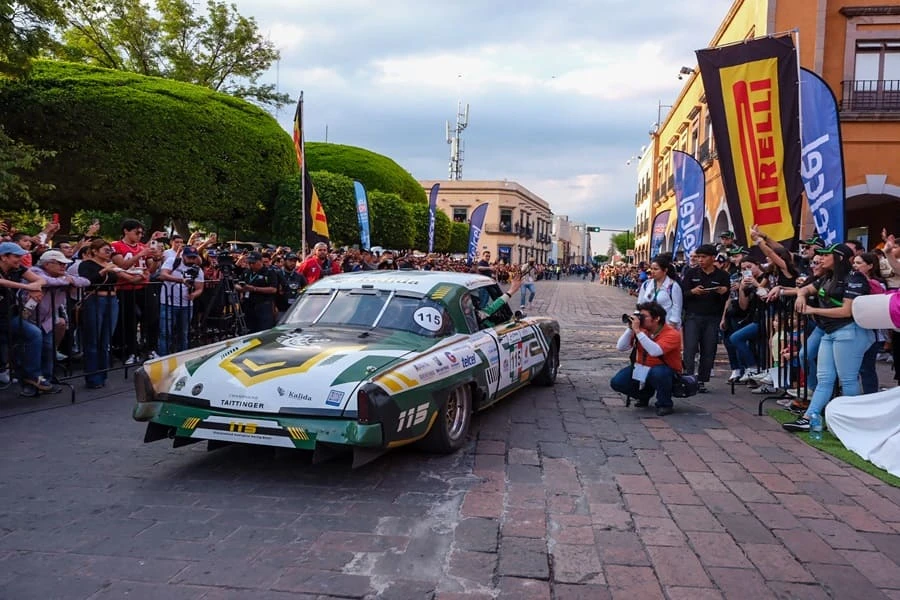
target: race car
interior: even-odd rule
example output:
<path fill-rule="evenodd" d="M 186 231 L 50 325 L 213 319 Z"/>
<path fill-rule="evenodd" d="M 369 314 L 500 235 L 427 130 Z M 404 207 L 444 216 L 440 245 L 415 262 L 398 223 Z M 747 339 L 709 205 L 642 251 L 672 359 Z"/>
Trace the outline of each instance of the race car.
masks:
<path fill-rule="evenodd" d="M 314 462 L 332 457 L 342 449 L 353 449 L 353 466 L 363 465 L 389 449 L 417 442 L 428 451 L 451 454 L 465 443 L 473 414 L 530 383 L 553 386 L 559 369 L 560 332 L 556 320 L 513 313 L 505 302 L 489 316 L 485 312 L 503 293 L 495 281 L 483 276 L 442 271 L 364 271 L 327 277 L 308 287 L 275 328 L 149 361 L 135 372 L 136 403 L 133 418 L 148 422 L 144 442 L 172 438 L 176 447 L 205 439 L 211 449 L 229 442 L 314 450 Z"/>

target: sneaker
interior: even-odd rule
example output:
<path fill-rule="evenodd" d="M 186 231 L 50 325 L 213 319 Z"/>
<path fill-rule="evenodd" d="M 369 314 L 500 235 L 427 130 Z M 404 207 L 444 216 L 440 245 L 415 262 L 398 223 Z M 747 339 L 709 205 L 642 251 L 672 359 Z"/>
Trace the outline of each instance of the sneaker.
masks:
<path fill-rule="evenodd" d="M 787 423 L 783 424 L 783 428 L 788 431 L 793 432 L 808 432 L 810 429 L 810 424 L 809 420 L 801 416 L 801 417 L 792 422 Z"/>
<path fill-rule="evenodd" d="M 160 358 L 160 357 L 156 351 L 151 351 L 148 355 L 146 360 L 154 360 Z"/>
<path fill-rule="evenodd" d="M 62 362 L 67 360 L 69 357 L 65 354 L 58 351 L 56 353 L 56 361 Z"/>
<path fill-rule="evenodd" d="M 26 386 L 33 386 L 37 391 L 45 393 L 56 393 L 59 389 L 54 390 L 57 387 L 52 384 L 45 378 L 41 376 L 36 379 L 24 379 L 23 382 Z"/>
<path fill-rule="evenodd" d="M 791 398 L 798 399 L 800 395 L 799 391 L 794 388 L 790 388 L 785 390 L 785 393 L 791 397 Z"/>
<path fill-rule="evenodd" d="M 526 305 L 525 304 L 521 304 L 523 305 L 520 305 L 520 310 L 523 311 L 526 309 Z"/>
<path fill-rule="evenodd" d="M 793 402 L 789 405 L 788 410 L 793 413 L 800 415 L 804 414 L 808 407 L 808 403 L 802 404 L 797 402 Z"/>
<path fill-rule="evenodd" d="M 698 393 L 707 393 L 710 391 L 705 387 L 705 382 L 698 382 Z"/>
<path fill-rule="evenodd" d="M 0 370 L 0 385 L 7 385 L 11 383 L 10 373 L 8 369 Z"/>
<path fill-rule="evenodd" d="M 733 383 L 738 381 L 742 376 L 744 372 L 740 369 L 733 369 L 728 379 L 728 383 Z"/>
<path fill-rule="evenodd" d="M 124 361 L 124 365 L 128 366 L 136 364 L 138 362 L 138 358 L 136 355 L 132 354 L 133 355 L 128 356 L 126 360 Z"/>
<path fill-rule="evenodd" d="M 776 404 L 785 408 L 789 407 L 792 401 L 793 400 L 789 397 L 790 398 L 785 398 L 777 400 Z"/>
<path fill-rule="evenodd" d="M 28 385 L 24 385 L 18 394 L 23 397 L 37 397 L 39 394 L 38 390 L 34 386 Z"/>
<path fill-rule="evenodd" d="M 757 394 L 759 395 L 776 393 L 777 391 L 775 388 L 767 384 L 763 384 L 750 392 L 753 394 Z"/>
<path fill-rule="evenodd" d="M 759 373 L 750 376 L 750 379 L 759 383 L 773 385 L 774 383 L 768 370 L 766 370 Z"/>
<path fill-rule="evenodd" d="M 753 369 L 749 369 L 744 372 L 744 374 L 738 379 L 738 383 L 747 383 L 751 378 L 755 378 L 756 376 L 760 375 L 760 371 Z"/>

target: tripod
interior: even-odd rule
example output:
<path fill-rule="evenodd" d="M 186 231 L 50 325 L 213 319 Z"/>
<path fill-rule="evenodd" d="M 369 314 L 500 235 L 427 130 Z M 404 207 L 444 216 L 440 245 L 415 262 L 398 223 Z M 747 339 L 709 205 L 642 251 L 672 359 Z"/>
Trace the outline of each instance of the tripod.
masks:
<path fill-rule="evenodd" d="M 225 339 L 246 334 L 248 330 L 246 323 L 245 316 L 241 307 L 239 295 L 235 289 L 233 276 L 223 273 L 222 278 L 213 290 L 208 302 L 201 316 L 199 330 L 202 343 L 209 343 L 221 339 Z"/>

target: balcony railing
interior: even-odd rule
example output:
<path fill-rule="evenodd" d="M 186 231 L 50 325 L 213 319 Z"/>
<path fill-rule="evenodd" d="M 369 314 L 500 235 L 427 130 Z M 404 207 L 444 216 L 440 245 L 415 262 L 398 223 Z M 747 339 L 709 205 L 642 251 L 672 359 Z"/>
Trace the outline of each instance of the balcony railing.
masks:
<path fill-rule="evenodd" d="M 870 113 L 883 112 L 900 113 L 900 80 L 848 80 L 842 82 L 842 94 L 840 108 L 842 112 L 866 112 Z"/>

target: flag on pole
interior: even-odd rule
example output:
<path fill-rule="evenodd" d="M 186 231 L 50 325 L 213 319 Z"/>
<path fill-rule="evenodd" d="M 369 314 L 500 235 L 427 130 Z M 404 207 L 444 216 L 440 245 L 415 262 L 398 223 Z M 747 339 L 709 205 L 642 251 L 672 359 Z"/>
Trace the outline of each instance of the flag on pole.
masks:
<path fill-rule="evenodd" d="M 303 251 L 307 252 L 307 243 L 309 247 L 319 242 L 329 243 L 329 234 L 326 214 L 312 183 L 305 159 L 305 146 L 303 130 L 303 93 L 301 92 L 294 118 L 293 138 L 298 164 L 300 168 L 303 230 Z"/>
<path fill-rule="evenodd" d="M 746 244 L 753 224 L 770 237 L 790 247 L 797 236 L 802 200 L 799 79 L 796 49 L 791 34 L 752 39 L 729 45 L 696 51 L 713 129 L 729 212 L 739 241 Z"/>
<path fill-rule="evenodd" d="M 801 69 L 800 80 L 801 89 L 802 123 L 801 135 L 802 143 L 802 157 L 801 174 L 816 231 L 828 246 L 844 240 L 844 221 L 845 199 L 844 166 L 837 100 L 827 83 L 816 74 L 806 69 Z"/>
<path fill-rule="evenodd" d="M 467 261 L 470 265 L 474 261 L 478 251 L 478 245 L 488 207 L 488 203 L 482 203 L 473 210 L 470 220 L 470 233 L 467 257 Z"/>
<path fill-rule="evenodd" d="M 428 252 L 432 253 L 434 250 L 435 222 L 436 214 L 436 206 L 440 184 L 435 182 L 430 191 L 429 206 L 428 248 Z"/>
<path fill-rule="evenodd" d="M 360 236 L 362 248 L 367 250 L 371 248 L 370 237 L 370 230 L 368 210 L 367 194 L 365 188 L 362 183 L 358 181 L 354 181 L 354 187 L 356 199 L 358 221 L 360 229 Z"/>
<path fill-rule="evenodd" d="M 656 256 L 661 252 L 666 235 L 666 230 L 670 215 L 670 211 L 666 210 L 657 214 L 653 222 L 651 234 L 651 258 Z"/>
<path fill-rule="evenodd" d="M 702 167 L 698 161 L 691 155 L 675 149 L 672 156 L 674 172 L 675 203 L 676 217 L 676 232 L 672 252 L 677 252 L 683 245 L 685 256 L 690 256 L 702 242 L 704 212 L 705 214 L 705 175 Z"/>

